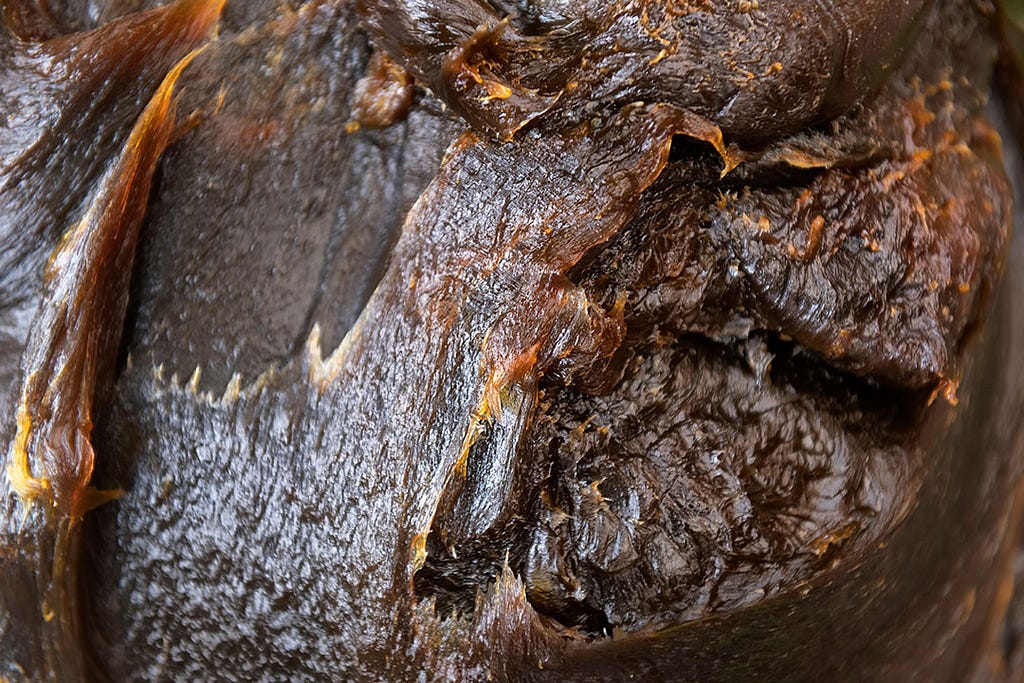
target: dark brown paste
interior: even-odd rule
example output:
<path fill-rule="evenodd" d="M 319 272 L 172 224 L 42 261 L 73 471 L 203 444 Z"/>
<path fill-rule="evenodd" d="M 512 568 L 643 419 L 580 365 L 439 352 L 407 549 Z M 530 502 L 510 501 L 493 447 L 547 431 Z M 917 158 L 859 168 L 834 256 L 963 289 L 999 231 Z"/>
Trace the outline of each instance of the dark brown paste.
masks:
<path fill-rule="evenodd" d="M 12 680 L 624 680 L 1012 680 L 1021 673 L 1011 601 L 1024 455 L 1024 329 L 1021 233 L 1020 93 L 1013 22 L 987 1 L 406 0 L 176 0 L 4 0 L 0 53 L 0 430 L 8 450 L 0 509 L 0 678 Z"/>

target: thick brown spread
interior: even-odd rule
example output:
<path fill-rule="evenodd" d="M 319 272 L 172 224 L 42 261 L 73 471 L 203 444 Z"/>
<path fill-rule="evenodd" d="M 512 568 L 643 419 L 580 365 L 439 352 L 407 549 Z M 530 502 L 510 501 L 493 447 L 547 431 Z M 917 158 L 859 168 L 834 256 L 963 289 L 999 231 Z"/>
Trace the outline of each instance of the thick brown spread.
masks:
<path fill-rule="evenodd" d="M 461 680 L 964 680 L 968 675 L 1013 677 L 1013 619 L 997 638 L 1010 599 L 1024 446 L 1024 285 L 1019 234 L 1019 101 L 1012 25 L 988 2 L 468 0 L 114 1 L 4 0 L 0 59 L 0 421 L 7 457 L 0 509 L 0 679 Z"/>

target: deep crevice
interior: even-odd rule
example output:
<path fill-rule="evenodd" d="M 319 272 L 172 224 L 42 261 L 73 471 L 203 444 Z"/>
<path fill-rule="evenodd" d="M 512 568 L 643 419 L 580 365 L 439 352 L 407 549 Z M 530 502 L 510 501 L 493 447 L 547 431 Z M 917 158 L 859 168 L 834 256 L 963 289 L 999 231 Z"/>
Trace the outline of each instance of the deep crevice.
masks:
<path fill-rule="evenodd" d="M 536 474 L 514 521 L 449 551 L 444 542 L 444 530 L 435 526 L 427 541 L 427 560 L 415 578 L 415 589 L 420 599 L 434 598 L 438 615 L 449 618 L 473 613 L 478 595 L 486 591 L 500 573 L 506 558 L 512 571 L 527 583 L 527 598 L 539 614 L 554 621 L 574 637 L 606 637 L 616 629 L 641 627 L 659 618 L 657 612 L 623 622 L 609 616 L 609 606 L 600 596 L 628 590 L 621 582 L 630 578 L 612 573 L 597 581 L 582 598 L 567 600 L 541 590 L 530 578 L 529 561 L 538 536 L 546 534 L 543 512 L 557 507 L 572 515 L 565 482 L 581 475 L 558 471 L 563 462 L 581 464 L 570 455 L 581 446 L 556 435 L 574 430 L 572 422 L 559 426 L 551 420 L 565 420 L 572 410 L 559 416 L 559 406 L 594 404 L 595 425 L 613 416 L 600 410 L 602 398 L 592 399 L 574 383 L 567 386 L 555 378 L 541 379 L 541 398 L 537 417 L 520 442 L 532 446 L 530 466 Z M 629 350 L 635 356 L 671 353 L 671 349 L 696 354 L 701 363 L 720 364 L 752 374 L 748 346 L 761 343 L 773 359 L 764 370 L 764 383 L 791 388 L 799 395 L 812 397 L 815 410 L 842 425 L 849 439 L 865 439 L 865 443 L 888 443 L 896 449 L 901 435 L 911 434 L 920 424 L 928 402 L 928 392 L 891 387 L 835 368 L 822 358 L 775 334 L 754 335 L 750 340 L 713 341 L 700 335 L 683 335 L 669 346 L 641 345 Z M 823 540 L 821 555 L 782 555 L 766 560 L 788 575 L 784 586 L 794 586 L 827 569 L 872 536 L 870 519 L 882 522 L 890 511 L 884 509 L 881 514 L 863 510 L 867 521 L 841 525 L 834 540 Z M 574 546 L 572 540 L 562 539 L 569 554 L 563 557 L 569 575 L 593 575 L 594 560 L 587 548 Z M 704 607 L 679 603 L 672 607 L 683 615 L 691 608 L 704 611 L 685 620 L 732 608 L 726 596 L 715 607 L 717 588 L 712 589 L 712 601 Z M 779 499 L 791 503 L 792 491 L 756 490 L 754 475 L 746 471 L 736 473 L 750 480 L 750 494 L 763 501 Z M 540 447 L 536 438 L 544 431 L 550 435 L 546 447 Z M 711 567 L 702 567 L 699 575 L 714 581 Z M 679 496 L 700 495 L 698 490 L 679 491 Z M 689 421 L 704 419 L 697 413 L 682 416 Z M 726 567 L 725 574 L 743 569 Z M 665 524 L 664 520 L 651 520 L 652 525 Z M 767 507 L 758 514 L 774 514 Z M 823 538 L 828 538 L 828 529 L 822 529 Z M 843 529 L 853 530 L 847 537 Z"/>

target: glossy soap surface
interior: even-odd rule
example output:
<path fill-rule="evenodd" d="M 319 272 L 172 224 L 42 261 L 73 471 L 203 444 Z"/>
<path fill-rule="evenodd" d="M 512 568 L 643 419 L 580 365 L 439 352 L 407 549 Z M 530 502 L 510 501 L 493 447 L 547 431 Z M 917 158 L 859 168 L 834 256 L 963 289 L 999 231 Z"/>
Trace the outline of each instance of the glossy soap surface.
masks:
<path fill-rule="evenodd" d="M 17 679 L 483 679 L 936 680 L 1013 676 L 1012 619 L 1001 626 L 1011 593 L 1024 439 L 1024 326 L 1014 76 L 999 9 L 967 1 L 831 3 L 545 2 L 200 2 L 10 2 L 0 43 L 0 412 L 9 457 L 0 520 L 0 674 Z"/>

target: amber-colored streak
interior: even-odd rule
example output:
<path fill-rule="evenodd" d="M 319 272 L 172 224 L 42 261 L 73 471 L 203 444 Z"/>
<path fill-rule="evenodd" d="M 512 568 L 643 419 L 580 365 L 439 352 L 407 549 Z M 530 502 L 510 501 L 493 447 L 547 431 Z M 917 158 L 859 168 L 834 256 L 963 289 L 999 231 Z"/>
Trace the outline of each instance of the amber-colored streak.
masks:
<path fill-rule="evenodd" d="M 790 257 L 798 259 L 805 263 L 811 262 L 819 252 L 822 243 L 825 220 L 823 216 L 817 215 L 811 221 L 808 231 L 807 242 L 802 252 L 792 244 L 788 245 L 787 251 Z"/>
<path fill-rule="evenodd" d="M 47 266 L 45 295 L 35 319 L 23 361 L 24 378 L 18 404 L 17 431 L 7 472 L 12 487 L 28 507 L 42 499 L 57 509 L 62 517 L 76 518 L 117 493 L 89 488 L 95 457 L 89 442 L 93 393 L 102 356 L 117 346 L 102 342 L 119 337 L 126 293 L 110 290 L 121 284 L 130 269 L 145 203 L 136 200 L 147 195 L 153 170 L 169 139 L 175 120 L 170 110 L 173 85 L 196 52 L 181 60 L 168 74 L 136 124 L 119 159 L 105 179 L 98 197 L 81 221 L 65 237 Z M 111 300 L 120 302 L 120 306 L 111 306 Z"/>
<path fill-rule="evenodd" d="M 59 39 L 65 28 L 54 18 L 54 14 L 45 0 L 5 0 L 0 8 L 0 17 L 10 32 L 20 40 L 31 42 Z M 161 15 L 172 24 L 187 27 L 193 31 L 196 38 L 204 36 L 217 21 L 226 0 L 181 0 L 174 3 L 135 16 L 142 17 L 149 15 L 151 19 Z"/>
<path fill-rule="evenodd" d="M 93 403 L 98 387 L 111 378 L 126 308 L 128 287 L 136 245 L 155 166 L 175 131 L 172 91 L 180 75 L 199 50 L 189 53 L 168 72 L 131 130 L 128 139 L 100 183 L 83 217 L 67 232 L 49 260 L 44 275 L 44 289 L 21 360 L 22 383 L 17 404 L 17 431 L 11 446 L 6 471 L 12 488 L 24 503 L 26 518 L 34 503 L 41 503 L 46 524 L 23 541 L 41 549 L 52 544 L 51 565 L 37 573 L 45 664 L 42 673 L 57 680 L 82 677 L 81 628 L 77 594 L 77 563 L 80 521 L 86 512 L 120 494 L 90 487 L 95 457 L 90 441 Z M 187 18 L 208 28 L 215 20 L 224 0 L 183 2 L 167 11 L 190 10 L 198 14 Z"/>
<path fill-rule="evenodd" d="M 31 84 L 36 76 L 46 97 L 62 109 L 62 123 L 108 106 L 87 102 L 92 91 L 113 84 L 130 92 L 118 94 L 126 103 L 145 96 L 149 103 L 133 122 L 126 118 L 127 139 L 116 148 L 98 138 L 88 153 L 110 158 L 103 175 L 93 177 L 84 213 L 65 223 L 63 217 L 46 232 L 69 227 L 45 265 L 42 290 L 20 359 L 20 384 L 16 407 L 16 431 L 7 453 L 6 477 L 24 508 L 21 531 L 3 540 L 7 563 L 0 591 L 1 607 L 21 606 L 4 614 L 0 655 L 5 670 L 23 670 L 28 680 L 85 680 L 87 670 L 78 583 L 82 515 L 118 493 L 90 488 L 95 456 L 90 441 L 93 405 L 112 381 L 137 239 L 156 163 L 176 131 L 172 109 L 174 84 L 218 19 L 225 0 L 181 0 L 160 8 L 127 16 L 91 32 L 55 37 L 33 47 L 15 46 L 22 56 L 5 76 Z M 10 24 L 12 8 L 19 10 L 32 3 L 7 3 L 4 19 L 11 34 L 28 43 L 60 33 L 55 23 L 37 36 L 19 32 Z M 21 221 L 35 214 L 16 205 L 4 207 L 9 220 Z M 59 146 L 53 151 L 62 167 L 70 170 L 74 154 Z M 53 128 L 51 138 L 76 134 L 61 128 Z M 17 582 L 31 572 L 34 586 Z M 14 148 L 11 159 L 21 160 Z"/>

